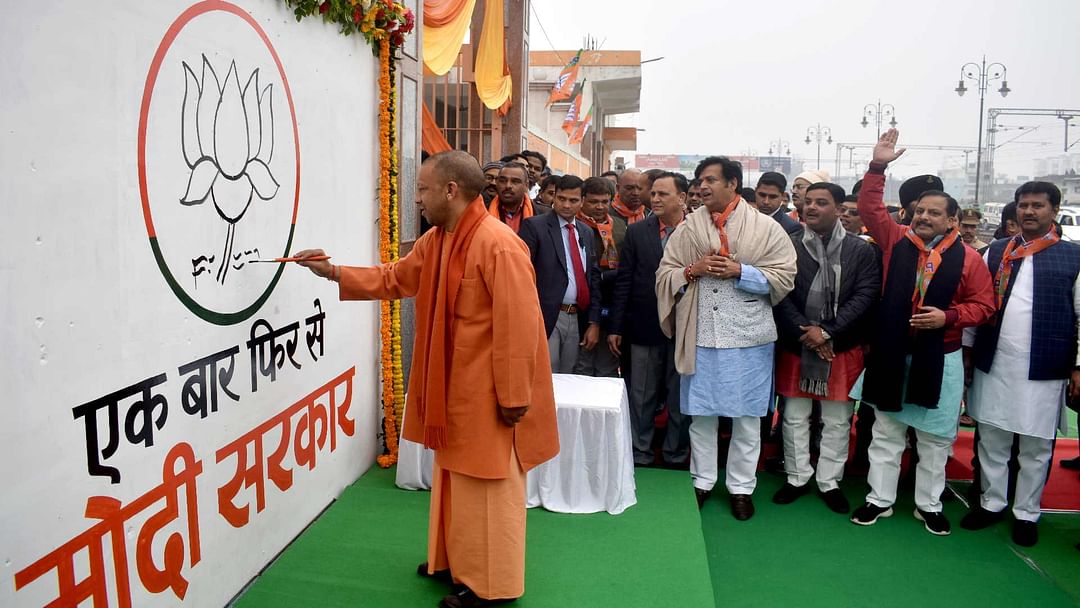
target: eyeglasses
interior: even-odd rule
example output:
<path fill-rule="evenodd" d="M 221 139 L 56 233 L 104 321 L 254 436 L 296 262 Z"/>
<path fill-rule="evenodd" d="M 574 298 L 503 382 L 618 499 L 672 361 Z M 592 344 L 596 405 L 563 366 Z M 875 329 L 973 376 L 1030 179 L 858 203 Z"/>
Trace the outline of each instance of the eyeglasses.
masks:
<path fill-rule="evenodd" d="M 858 209 L 851 209 L 845 208 L 840 212 L 844 215 L 847 215 L 857 217 L 859 216 L 859 212 Z"/>

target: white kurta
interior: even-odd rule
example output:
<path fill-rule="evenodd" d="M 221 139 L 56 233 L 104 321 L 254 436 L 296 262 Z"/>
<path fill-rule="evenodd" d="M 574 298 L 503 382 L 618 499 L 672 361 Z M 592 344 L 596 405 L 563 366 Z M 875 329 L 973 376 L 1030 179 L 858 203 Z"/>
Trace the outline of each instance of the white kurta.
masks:
<path fill-rule="evenodd" d="M 1026 259 L 1012 278 L 1013 286 L 1003 315 L 1000 333 L 990 373 L 975 370 L 967 401 L 968 412 L 975 420 L 1010 432 L 1053 440 L 1057 429 L 1067 433 L 1068 419 L 1064 411 L 1068 380 L 1029 380 L 1034 294 L 1034 273 L 1031 265 L 1038 262 L 1038 254 Z M 1074 308 L 1080 314 L 1080 277 L 1073 288 Z M 967 328 L 964 337 L 964 345 L 969 346 L 974 343 L 974 328 Z"/>

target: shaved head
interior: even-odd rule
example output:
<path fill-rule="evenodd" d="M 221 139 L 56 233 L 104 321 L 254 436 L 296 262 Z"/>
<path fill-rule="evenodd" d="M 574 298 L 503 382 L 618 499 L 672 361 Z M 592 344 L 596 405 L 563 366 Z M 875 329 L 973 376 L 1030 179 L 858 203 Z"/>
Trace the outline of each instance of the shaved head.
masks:
<path fill-rule="evenodd" d="M 641 172 L 635 169 L 626 169 L 618 176 L 618 185 L 620 186 L 631 183 L 637 183 L 640 177 Z"/>
<path fill-rule="evenodd" d="M 431 166 L 437 179 L 443 184 L 453 182 L 457 184 L 462 197 L 466 202 L 470 202 L 477 197 L 487 184 L 484 174 L 475 158 L 463 151 L 449 151 L 432 155 L 422 164 Z"/>

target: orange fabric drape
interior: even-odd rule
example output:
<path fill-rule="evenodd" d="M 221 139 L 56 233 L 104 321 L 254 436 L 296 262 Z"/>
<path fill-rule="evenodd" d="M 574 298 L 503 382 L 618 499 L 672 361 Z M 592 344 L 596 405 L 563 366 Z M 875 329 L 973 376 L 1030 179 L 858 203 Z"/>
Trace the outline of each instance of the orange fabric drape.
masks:
<path fill-rule="evenodd" d="M 475 0 L 424 0 L 423 31 L 423 60 L 426 67 L 436 75 L 444 75 L 453 67 L 470 24 L 475 5 Z"/>
<path fill-rule="evenodd" d="M 470 4 L 469 0 L 424 0 L 424 9 L 423 20 L 425 26 L 438 27 L 446 26 L 455 20 L 465 9 L 468 4 Z"/>
<path fill-rule="evenodd" d="M 497 111 L 510 100 L 512 92 L 512 79 L 506 61 L 504 25 L 504 0 L 486 0 L 484 18 L 475 61 L 475 83 L 478 96 L 487 108 Z"/>
<path fill-rule="evenodd" d="M 422 105 L 422 150 L 432 155 L 453 149 L 446 139 L 431 113 L 424 102 Z"/>

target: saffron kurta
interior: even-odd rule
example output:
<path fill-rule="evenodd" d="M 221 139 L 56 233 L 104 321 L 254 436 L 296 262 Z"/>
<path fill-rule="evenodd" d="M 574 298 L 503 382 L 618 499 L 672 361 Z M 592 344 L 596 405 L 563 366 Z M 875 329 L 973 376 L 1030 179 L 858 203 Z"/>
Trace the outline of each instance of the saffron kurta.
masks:
<path fill-rule="evenodd" d="M 434 569 L 449 566 L 455 579 L 467 585 L 481 598 L 518 597 L 524 592 L 524 473 L 556 455 L 559 449 L 552 382 L 546 339 L 528 249 L 512 230 L 495 218 L 485 215 L 477 227 L 467 252 L 451 328 L 450 380 L 446 392 L 447 446 L 436 451 L 437 473 L 444 472 L 433 495 L 430 518 L 429 563 Z M 341 269 L 340 296 L 343 300 L 393 299 L 416 296 L 421 284 L 421 269 L 427 264 L 447 264 L 446 256 L 435 245 L 434 230 L 421 237 L 408 255 L 397 262 L 376 267 Z M 424 442 L 424 422 L 413 408 L 406 409 L 403 437 L 418 442 Z M 502 423 L 497 407 L 530 407 L 526 414 L 514 428 Z M 481 493 L 501 503 L 482 511 L 471 508 Z M 450 505 L 466 507 L 450 518 Z M 409 386 L 414 391 L 420 380 L 414 373 Z M 496 570 L 500 580 L 491 579 Z"/>

